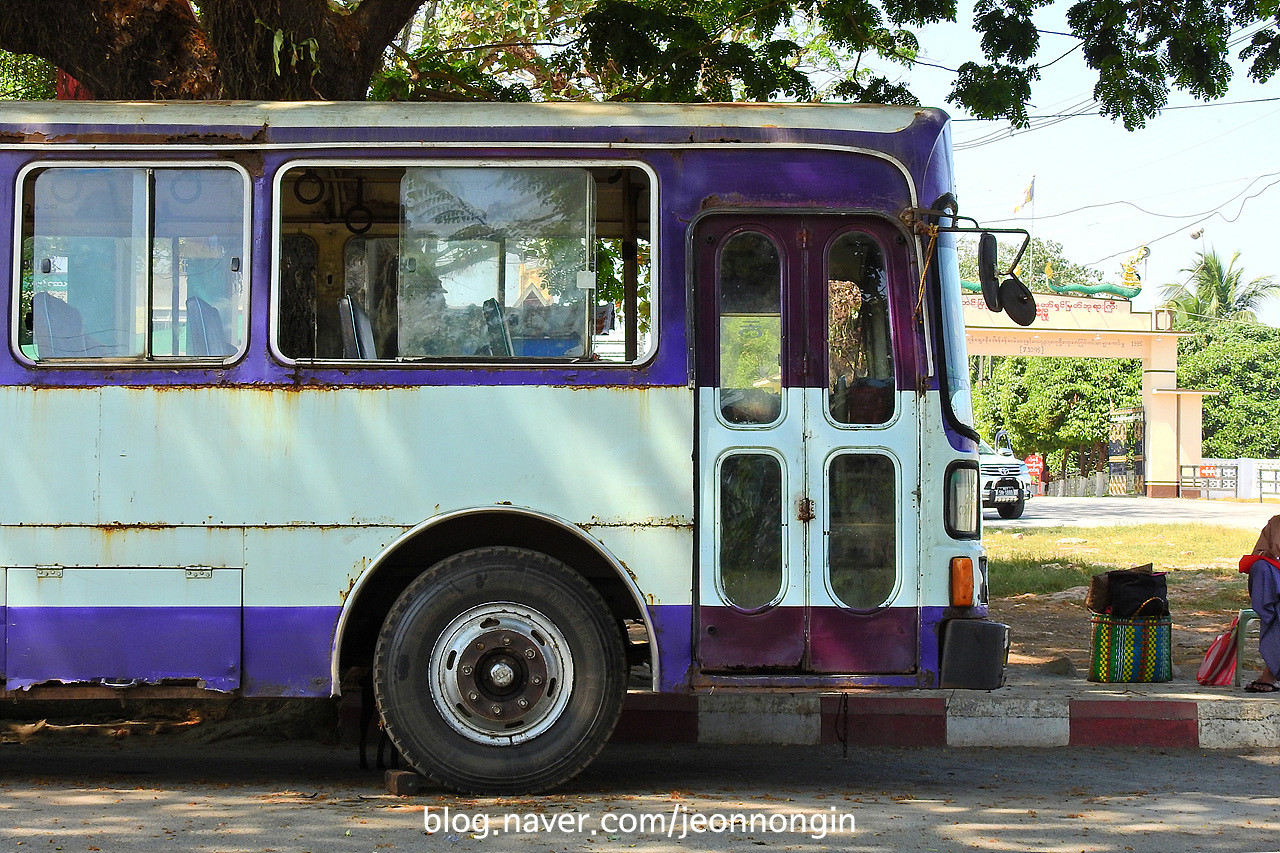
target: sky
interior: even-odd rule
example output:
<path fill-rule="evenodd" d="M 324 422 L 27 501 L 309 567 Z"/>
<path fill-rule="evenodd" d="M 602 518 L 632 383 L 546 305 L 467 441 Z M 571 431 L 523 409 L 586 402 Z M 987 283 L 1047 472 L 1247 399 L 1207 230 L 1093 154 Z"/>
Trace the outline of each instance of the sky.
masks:
<path fill-rule="evenodd" d="M 1226 260 L 1238 251 L 1246 280 L 1265 275 L 1280 277 L 1280 241 L 1274 233 L 1277 218 L 1269 211 L 1280 203 L 1280 74 L 1266 86 L 1251 82 L 1238 59 L 1229 93 L 1207 107 L 1182 92 L 1171 93 L 1168 107 L 1141 130 L 1130 132 L 1119 122 L 1097 115 L 1041 120 L 1034 119 L 1089 110 L 1096 78 L 1076 51 L 1045 69 L 1033 88 L 1030 108 L 1034 129 L 1015 132 L 1007 121 L 974 120 L 964 109 L 946 102 L 955 74 L 919 65 L 908 71 L 885 65 L 877 70 L 906 83 L 925 105 L 943 107 L 952 117 L 957 189 L 961 212 L 985 225 L 1027 228 L 1035 237 L 1061 242 L 1066 258 L 1098 270 L 1106 281 L 1119 282 L 1122 263 L 1145 244 L 1151 255 L 1138 268 L 1143 284 L 1134 310 L 1150 310 L 1162 301 L 1163 285 L 1185 283 L 1200 251 L 1216 250 Z M 978 37 L 971 29 L 972 8 L 962 8 L 956 25 L 936 25 L 919 32 L 923 60 L 956 69 L 965 60 L 982 60 Z M 1069 51 L 1078 40 L 1058 35 L 1043 35 L 1037 60 L 1043 65 Z M 1039 28 L 1066 32 L 1065 1 L 1040 10 L 1035 19 Z M 1259 313 L 1261 321 L 1280 327 L 1280 301 L 1272 301 Z M 1015 213 L 1034 177 L 1034 202 Z"/>

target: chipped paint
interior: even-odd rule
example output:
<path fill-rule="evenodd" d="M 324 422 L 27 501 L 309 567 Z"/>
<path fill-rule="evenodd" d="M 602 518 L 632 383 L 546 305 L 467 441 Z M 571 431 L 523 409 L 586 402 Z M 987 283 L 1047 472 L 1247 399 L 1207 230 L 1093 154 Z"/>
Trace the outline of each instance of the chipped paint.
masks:
<path fill-rule="evenodd" d="M 600 528 L 639 528 L 662 527 L 693 530 L 694 524 L 692 519 L 684 516 L 673 515 L 664 517 L 634 520 L 620 519 L 605 520 L 594 516 L 591 521 L 577 525 L 582 529 L 588 531 Z"/>

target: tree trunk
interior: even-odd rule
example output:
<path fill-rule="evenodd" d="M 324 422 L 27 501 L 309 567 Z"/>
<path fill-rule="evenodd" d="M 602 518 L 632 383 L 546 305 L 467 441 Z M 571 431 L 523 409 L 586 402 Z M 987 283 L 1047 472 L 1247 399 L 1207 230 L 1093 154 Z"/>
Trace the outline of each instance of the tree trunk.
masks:
<path fill-rule="evenodd" d="M 325 0 L 202 0 L 198 20 L 187 0 L 0 0 L 0 49 L 44 57 L 79 81 L 99 99 L 151 100 L 155 99 L 362 100 L 387 47 L 424 0 L 364 0 L 350 12 L 337 11 Z"/>
<path fill-rule="evenodd" d="M 217 96 L 216 58 L 186 0 L 0 0 L 0 49 L 43 57 L 87 87 L 97 98 L 142 100 L 208 98 Z"/>

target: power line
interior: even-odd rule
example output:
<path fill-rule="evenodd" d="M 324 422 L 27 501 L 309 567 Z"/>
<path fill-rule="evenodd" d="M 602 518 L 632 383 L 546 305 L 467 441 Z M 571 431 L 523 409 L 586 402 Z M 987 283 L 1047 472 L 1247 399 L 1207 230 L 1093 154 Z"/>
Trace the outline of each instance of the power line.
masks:
<path fill-rule="evenodd" d="M 1235 216 L 1229 218 L 1222 215 L 1221 209 L 1236 199 L 1234 198 L 1225 202 L 1216 209 L 1190 223 L 1184 223 L 1172 231 L 1151 240 L 1147 240 L 1140 244 L 1088 263 L 1087 266 L 1093 266 L 1114 258 L 1133 252 L 1142 245 L 1149 246 L 1180 233 L 1189 227 L 1193 227 L 1216 217 L 1222 218 L 1224 222 L 1233 223 L 1239 219 L 1246 204 L 1280 183 L 1280 179 L 1270 183 L 1242 200 Z"/>
<path fill-rule="evenodd" d="M 1171 219 L 1191 219 L 1214 214 L 1247 192 L 1257 182 L 1267 178 L 1280 176 L 1280 172 L 1273 172 L 1253 177 L 1245 187 L 1230 198 L 1210 209 L 1191 214 L 1166 214 L 1148 210 L 1128 200 L 1117 200 L 1086 205 L 1068 210 L 1036 217 L 1037 221 L 1058 218 L 1085 211 L 1113 206 L 1127 206 L 1149 216 Z M 992 224 L 998 224 L 1015 221 L 1011 218 L 987 220 Z M 1264 187 L 1262 191 L 1280 182 L 1276 181 Z"/>
<path fill-rule="evenodd" d="M 1262 98 L 1167 106 L 1161 108 L 1161 112 L 1169 111 L 1229 106 L 1280 101 L 1280 97 L 1271 97 L 1269 98 Z M 1100 110 L 1086 113 L 1078 112 L 1039 115 L 1029 117 L 1033 120 L 1057 118 L 1072 118 L 1084 115 L 1090 115 L 1097 116 L 1102 114 Z M 964 118 L 953 118 L 951 122 L 991 122 L 1004 121 L 1004 119 Z M 1014 132 L 1024 132 L 1029 129 L 1010 129 Z"/>

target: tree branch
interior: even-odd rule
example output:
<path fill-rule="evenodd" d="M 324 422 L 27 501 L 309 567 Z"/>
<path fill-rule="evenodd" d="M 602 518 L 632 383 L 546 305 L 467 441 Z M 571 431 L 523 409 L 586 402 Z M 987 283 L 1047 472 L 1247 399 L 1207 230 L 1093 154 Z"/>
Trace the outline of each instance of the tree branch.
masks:
<path fill-rule="evenodd" d="M 392 42 L 412 19 L 415 13 L 425 4 L 425 0 L 362 0 L 350 15 L 352 22 L 363 30 L 368 44 L 381 44 L 384 48 Z"/>

